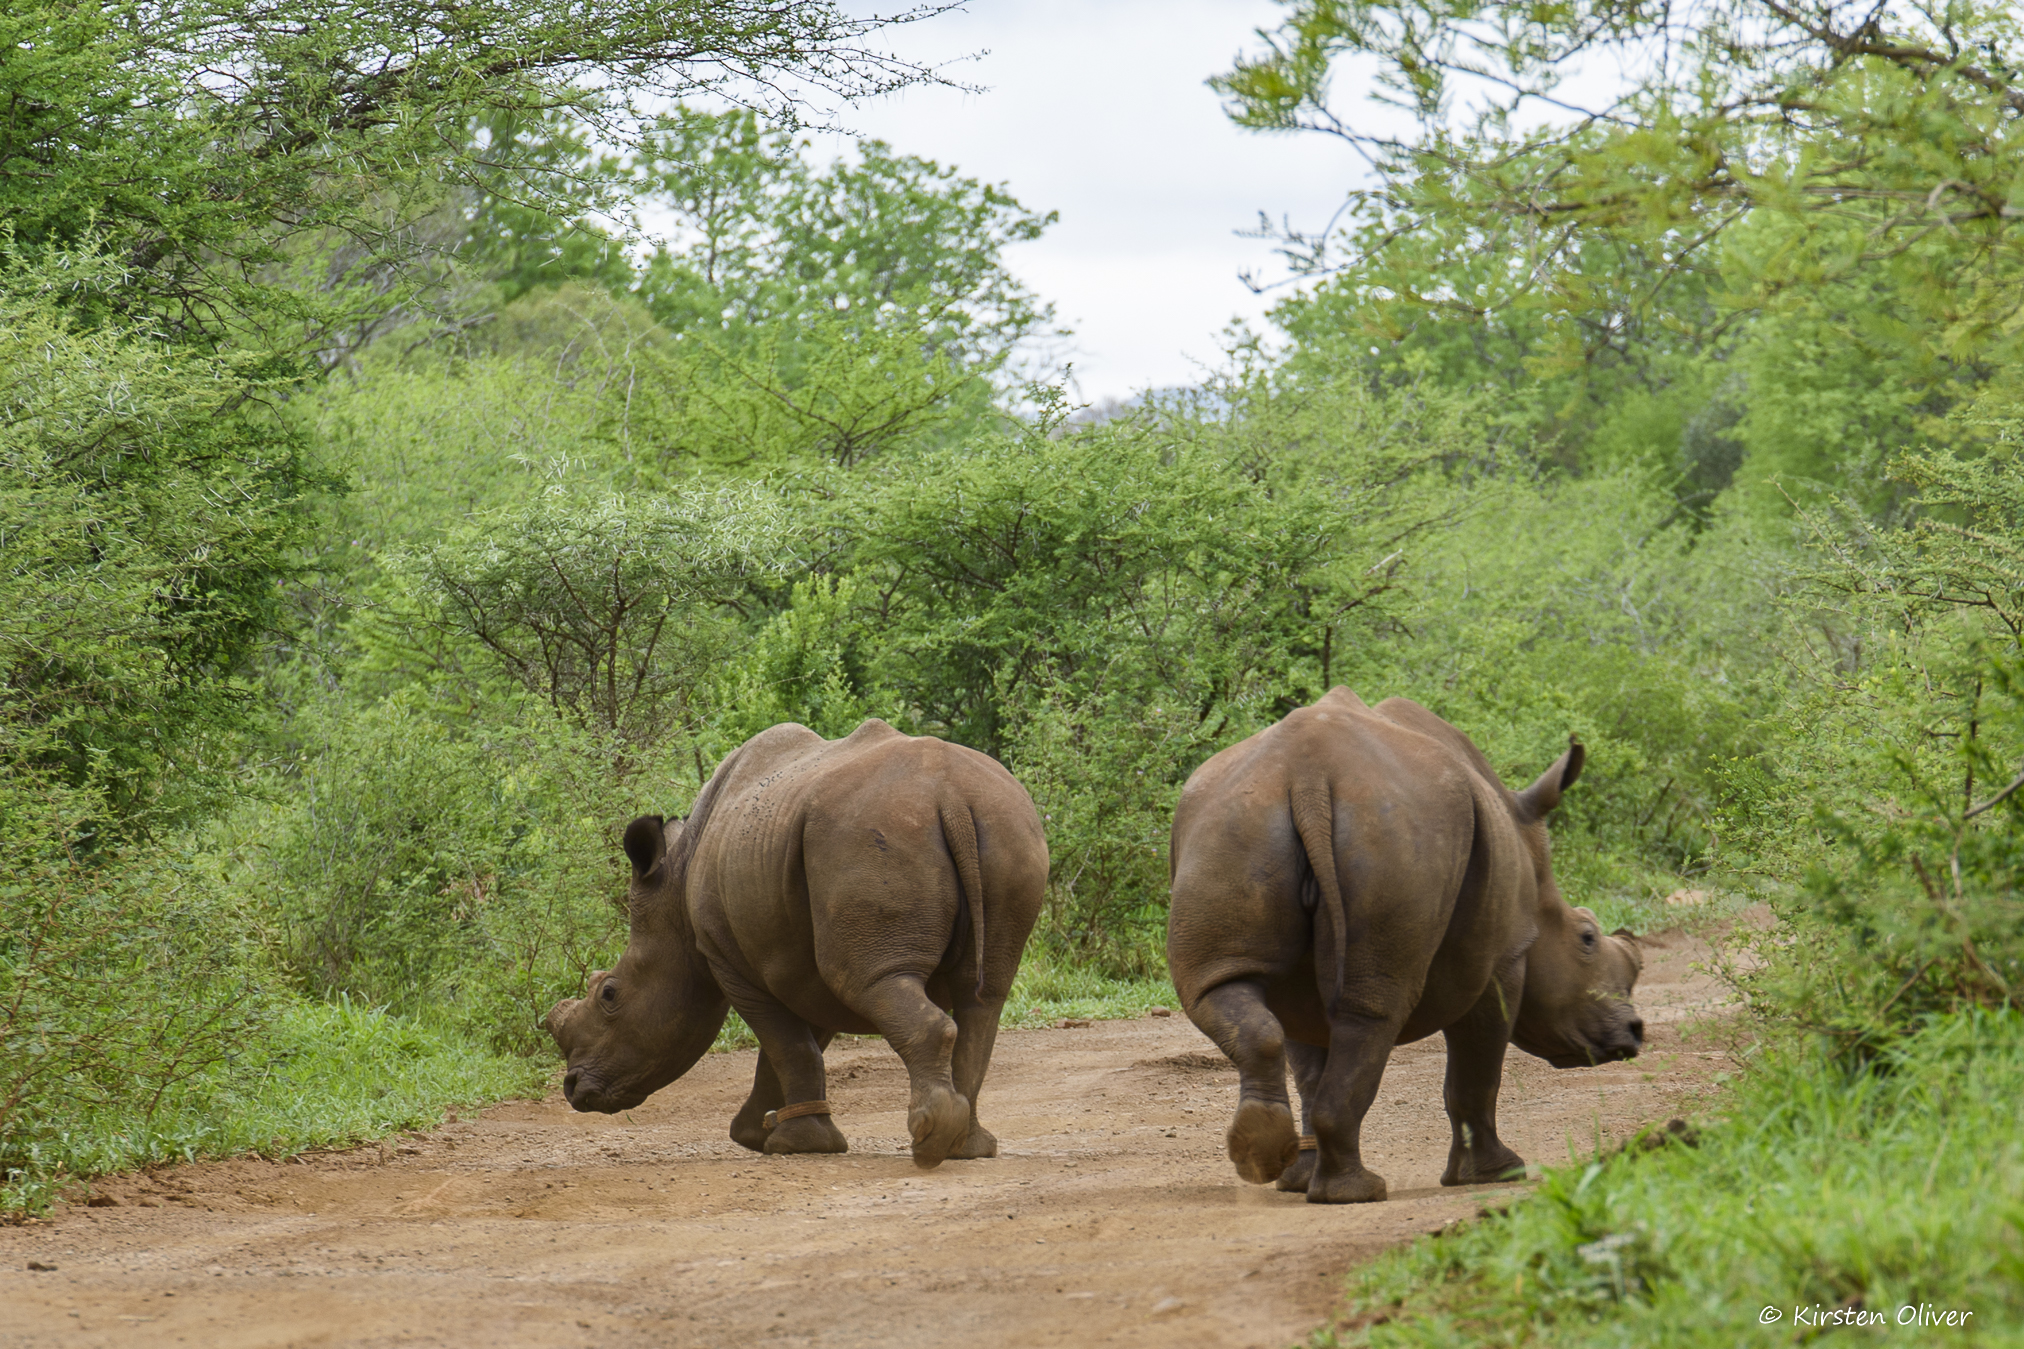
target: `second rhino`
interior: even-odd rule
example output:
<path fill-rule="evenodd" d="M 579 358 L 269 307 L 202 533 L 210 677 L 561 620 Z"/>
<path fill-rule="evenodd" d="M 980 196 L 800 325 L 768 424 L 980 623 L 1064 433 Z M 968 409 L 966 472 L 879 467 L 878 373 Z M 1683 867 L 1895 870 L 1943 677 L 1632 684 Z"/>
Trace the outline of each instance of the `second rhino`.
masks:
<path fill-rule="evenodd" d="M 1594 913 L 1565 903 L 1552 877 L 1545 820 L 1581 771 L 1584 753 L 1577 742 L 1525 790 L 1508 790 L 1470 739 L 1416 702 L 1392 698 L 1373 708 L 1343 687 L 1210 759 L 1187 781 L 1173 821 L 1168 956 L 1174 984 L 1190 1017 L 1240 1069 L 1240 1098 L 1226 1144 L 1244 1179 L 1305 1192 L 1311 1202 L 1382 1201 L 1387 1184 L 1362 1163 L 1360 1131 L 1393 1047 L 1442 1031 L 1449 1051 L 1444 1096 L 1454 1135 L 1443 1184 L 1460 1185 L 1522 1176 L 1524 1161 L 1497 1137 L 1496 1104 L 1507 1043 L 1566 1068 L 1634 1057 L 1642 1047 L 1644 1025 L 1628 999 L 1642 963 L 1633 937 L 1602 933 Z M 1309 1128 L 1297 1130 L 1285 1085 L 1290 1060 Z"/>

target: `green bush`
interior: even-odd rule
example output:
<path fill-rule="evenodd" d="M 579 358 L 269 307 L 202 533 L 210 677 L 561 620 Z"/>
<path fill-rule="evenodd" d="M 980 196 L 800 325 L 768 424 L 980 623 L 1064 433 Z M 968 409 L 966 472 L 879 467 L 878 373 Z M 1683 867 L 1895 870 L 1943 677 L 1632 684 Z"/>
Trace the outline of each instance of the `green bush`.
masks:
<path fill-rule="evenodd" d="M 342 995 L 461 1029 L 496 1048 L 529 1053 L 548 1044 L 540 1019 L 557 998 L 581 994 L 591 968 L 609 964 L 625 942 L 625 874 L 615 837 L 625 821 L 645 809 L 667 809 L 694 789 L 669 787 L 658 801 L 635 802 L 640 781 L 614 766 L 635 763 L 627 746 L 559 720 L 540 702 L 525 699 L 492 705 L 474 728 L 450 710 L 408 693 L 365 708 L 332 707 L 318 714 L 295 773 L 274 783 L 273 798 L 236 813 L 210 845 L 251 912 L 261 914 L 267 948 L 304 992 L 326 998 Z"/>
<path fill-rule="evenodd" d="M 1174 690 L 1166 690 L 1156 705 L 1138 701 L 1143 695 L 1106 691 L 1078 698 L 1058 685 L 1044 691 L 1018 725 L 1009 753 L 1041 814 L 1051 857 L 1048 903 L 1036 939 L 1058 960 L 1127 981 L 1164 977 L 1169 845 L 1173 809 L 1189 773 L 1218 748 L 1193 708 L 1175 705 Z"/>
<path fill-rule="evenodd" d="M 77 836 L 76 794 L 16 781 L 6 791 L 5 875 L 0 877 L 0 1192 L 0 1209 L 74 1166 L 70 1154 L 93 1131 L 84 1121 L 109 1114 L 143 1127 L 258 1040 L 273 1000 L 263 992 L 241 912 L 221 899 L 211 875 L 162 846 L 135 848 L 116 861 L 91 855 L 64 841 Z"/>

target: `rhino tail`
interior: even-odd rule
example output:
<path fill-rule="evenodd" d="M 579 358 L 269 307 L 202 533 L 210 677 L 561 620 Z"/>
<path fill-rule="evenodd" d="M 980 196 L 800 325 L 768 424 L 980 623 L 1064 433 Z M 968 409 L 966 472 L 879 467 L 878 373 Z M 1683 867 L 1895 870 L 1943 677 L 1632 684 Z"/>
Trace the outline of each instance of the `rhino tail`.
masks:
<path fill-rule="evenodd" d="M 943 805 L 940 814 L 946 845 L 955 864 L 961 890 L 970 915 L 977 970 L 976 996 L 983 998 L 985 983 L 985 935 L 983 882 L 973 813 L 965 806 Z"/>
<path fill-rule="evenodd" d="M 1291 803 L 1294 822 L 1317 884 L 1319 901 L 1328 907 L 1333 935 L 1334 974 L 1329 1003 L 1331 1010 L 1341 995 L 1346 974 L 1347 908 L 1335 865 L 1332 798 L 1325 788 L 1317 792 L 1294 792 Z"/>

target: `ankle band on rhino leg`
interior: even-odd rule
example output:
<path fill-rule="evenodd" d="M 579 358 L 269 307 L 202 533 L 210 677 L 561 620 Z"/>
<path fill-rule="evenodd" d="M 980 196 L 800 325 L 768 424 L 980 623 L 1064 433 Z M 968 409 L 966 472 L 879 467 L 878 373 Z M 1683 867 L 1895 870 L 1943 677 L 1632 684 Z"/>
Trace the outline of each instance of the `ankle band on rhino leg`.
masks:
<path fill-rule="evenodd" d="M 1308 1134 L 1299 1136 L 1298 1147 L 1300 1151 L 1318 1151 L 1318 1141 L 1315 1135 Z"/>
<path fill-rule="evenodd" d="M 830 1105 L 825 1099 L 792 1104 L 773 1111 L 766 1112 L 761 1126 L 770 1131 L 784 1121 L 810 1115 L 828 1115 L 832 1113 Z"/>

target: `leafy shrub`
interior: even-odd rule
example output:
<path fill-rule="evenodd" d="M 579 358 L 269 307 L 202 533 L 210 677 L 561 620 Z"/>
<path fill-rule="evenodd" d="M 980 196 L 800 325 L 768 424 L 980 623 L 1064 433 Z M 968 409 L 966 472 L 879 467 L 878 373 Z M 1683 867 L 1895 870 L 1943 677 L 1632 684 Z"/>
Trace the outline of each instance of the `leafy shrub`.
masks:
<path fill-rule="evenodd" d="M 591 969 L 608 962 L 624 944 L 624 874 L 615 832 L 644 806 L 634 801 L 635 782 L 613 768 L 627 753 L 611 739 L 562 722 L 532 699 L 495 706 L 477 729 L 410 693 L 368 708 L 326 708 L 296 774 L 270 802 L 239 812 L 213 845 L 230 863 L 232 884 L 266 915 L 268 947 L 306 993 L 355 999 L 460 1026 L 494 1047 L 525 1052 L 547 1044 L 539 1022 L 555 999 L 580 993 Z"/>
<path fill-rule="evenodd" d="M 1188 775 L 1219 746 L 1194 709 L 1180 705 L 1169 689 L 1158 706 L 1140 703 L 1137 694 L 1106 691 L 1078 698 L 1057 685 L 1045 691 L 1019 723 L 1009 753 L 1043 818 L 1051 859 L 1048 901 L 1038 938 L 1061 958 L 1117 979 L 1163 978 L 1171 814 Z"/>
<path fill-rule="evenodd" d="M 111 1111 L 145 1125 L 193 1082 L 229 1063 L 259 1034 L 271 1000 L 263 995 L 240 913 L 221 900 L 210 876 L 161 845 L 134 849 L 117 861 L 91 855 L 69 841 L 79 835 L 78 794 L 17 779 L 4 792 L 6 874 L 0 877 L 0 1192 L 27 1194 L 67 1167 L 66 1149 L 84 1117 Z"/>

